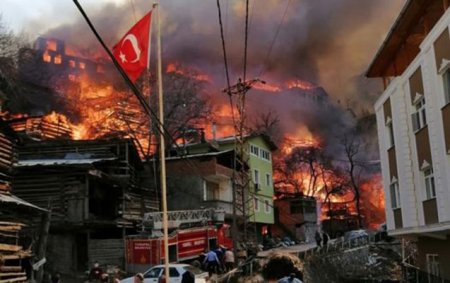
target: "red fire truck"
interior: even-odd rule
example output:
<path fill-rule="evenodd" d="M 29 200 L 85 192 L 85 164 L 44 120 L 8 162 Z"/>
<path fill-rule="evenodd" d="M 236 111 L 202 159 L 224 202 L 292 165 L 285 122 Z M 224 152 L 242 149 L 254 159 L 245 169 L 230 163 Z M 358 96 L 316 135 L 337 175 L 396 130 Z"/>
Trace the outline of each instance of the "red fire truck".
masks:
<path fill-rule="evenodd" d="M 189 262 L 197 259 L 204 251 L 221 245 L 227 248 L 232 248 L 232 240 L 230 234 L 230 226 L 224 223 L 224 211 L 209 209 L 204 210 L 176 211 L 168 212 L 169 226 L 169 262 Z M 162 232 L 162 213 L 159 212 L 155 213 L 148 213 L 144 215 L 143 227 L 150 233 L 143 233 L 139 235 L 127 236 L 125 245 L 126 253 L 126 271 L 132 273 L 145 271 L 151 266 L 164 263 L 165 256 L 164 251 L 164 242 Z"/>

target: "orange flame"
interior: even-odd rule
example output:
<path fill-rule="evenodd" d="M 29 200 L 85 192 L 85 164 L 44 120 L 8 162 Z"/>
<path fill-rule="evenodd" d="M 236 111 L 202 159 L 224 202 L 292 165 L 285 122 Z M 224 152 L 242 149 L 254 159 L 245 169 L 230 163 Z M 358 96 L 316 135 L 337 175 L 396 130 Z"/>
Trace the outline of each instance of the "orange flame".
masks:
<path fill-rule="evenodd" d="M 297 88 L 303 89 L 306 90 L 312 90 L 318 87 L 308 81 L 298 80 L 294 80 L 287 83 L 287 85 L 288 89 Z"/>
<path fill-rule="evenodd" d="M 270 92 L 280 92 L 282 90 L 281 87 L 273 85 L 266 83 L 265 84 L 261 83 L 258 83 L 254 85 L 253 88 L 260 90 L 262 90 Z"/>
<path fill-rule="evenodd" d="M 166 72 L 169 73 L 174 73 L 189 77 L 199 81 L 211 82 L 212 80 L 210 76 L 206 74 L 202 74 L 198 73 L 198 70 L 189 71 L 182 67 L 181 66 L 180 64 L 176 63 L 169 63 L 166 68 Z"/>

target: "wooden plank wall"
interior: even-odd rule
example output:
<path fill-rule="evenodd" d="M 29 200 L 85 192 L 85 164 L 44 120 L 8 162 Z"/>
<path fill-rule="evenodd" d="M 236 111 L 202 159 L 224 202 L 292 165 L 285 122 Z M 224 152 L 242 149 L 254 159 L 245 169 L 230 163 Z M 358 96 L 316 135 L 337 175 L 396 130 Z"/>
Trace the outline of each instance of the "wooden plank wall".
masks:
<path fill-rule="evenodd" d="M 18 170 L 13 183 L 13 188 L 15 195 L 31 203 L 40 207 L 47 207 L 50 201 L 52 208 L 52 221 L 56 222 L 61 221 L 83 221 L 83 209 L 85 186 L 82 182 L 84 179 L 84 172 L 77 171 L 72 168 L 67 168 L 67 170 L 47 171 L 38 168 L 36 169 L 22 169 Z"/>
<path fill-rule="evenodd" d="M 9 222 L 1 221 L 0 224 L 0 282 L 23 282 L 27 281 L 26 273 L 22 268 L 21 264 L 16 260 L 31 257 L 31 251 L 22 249 L 24 248 L 18 244 L 19 237 L 19 233 L 25 225 L 17 222 Z"/>
<path fill-rule="evenodd" d="M 0 132 L 0 191 L 9 191 L 11 187 L 10 183 L 11 177 L 10 179 L 10 174 L 12 171 L 13 157 L 13 150 L 14 150 L 12 142 L 8 139 L 6 135 Z"/>
<path fill-rule="evenodd" d="M 91 267 L 95 261 L 99 262 L 102 265 L 112 265 L 122 267 L 124 263 L 124 252 L 125 254 L 124 245 L 124 239 L 90 239 L 88 247 L 88 254 Z"/>

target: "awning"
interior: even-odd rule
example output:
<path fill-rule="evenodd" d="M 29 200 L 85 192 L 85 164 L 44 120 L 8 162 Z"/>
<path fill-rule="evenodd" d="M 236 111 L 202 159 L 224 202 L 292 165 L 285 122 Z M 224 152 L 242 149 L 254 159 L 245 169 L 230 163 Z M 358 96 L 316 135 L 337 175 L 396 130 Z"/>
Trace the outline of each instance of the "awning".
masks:
<path fill-rule="evenodd" d="M 118 159 L 115 157 L 110 157 L 108 158 L 95 158 L 73 159 L 36 159 L 24 160 L 20 160 L 13 166 L 16 167 L 25 167 L 42 166 L 65 165 L 87 165 L 92 164 L 98 162 L 116 160 Z"/>
<path fill-rule="evenodd" d="M 9 193 L 0 193 L 0 203 L 5 203 L 7 204 L 21 206 L 27 208 L 35 209 L 43 212 L 47 211 L 47 210 L 34 205 L 19 198 Z"/>

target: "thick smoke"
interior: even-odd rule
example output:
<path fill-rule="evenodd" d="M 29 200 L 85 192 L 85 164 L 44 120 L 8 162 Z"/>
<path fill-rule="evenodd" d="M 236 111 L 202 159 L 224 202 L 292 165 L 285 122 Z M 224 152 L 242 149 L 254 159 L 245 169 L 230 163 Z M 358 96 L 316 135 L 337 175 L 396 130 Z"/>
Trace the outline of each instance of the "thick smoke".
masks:
<path fill-rule="evenodd" d="M 367 91 L 361 92 L 361 78 L 405 0 L 381 0 L 377 1 L 365 0 L 329 0 L 263 1 L 250 1 L 250 9 L 248 41 L 248 60 L 247 77 L 251 78 L 262 74 L 264 80 L 281 84 L 293 79 L 307 80 L 325 88 L 334 100 L 350 98 L 367 102 Z M 223 61 L 216 1 L 191 0 L 191 1 L 172 0 L 161 2 L 162 12 L 163 55 L 166 62 L 176 62 L 197 68 L 203 72 L 212 75 L 218 89 L 225 86 Z M 107 4 L 101 8 L 93 8 L 86 4 L 86 10 L 98 30 L 108 44 L 112 46 L 127 29 L 150 8 L 147 1 L 123 1 L 122 5 Z M 222 14 L 232 82 L 243 75 L 245 1 L 221 1 Z M 73 10 L 74 22 L 53 28 L 47 31 L 48 35 L 62 39 L 87 51 L 99 51 L 100 47 L 75 8 L 70 6 L 65 9 Z M 288 3 L 288 10 L 272 48 L 271 54 L 267 57 L 268 52 Z M 40 19 L 38 27 L 44 26 L 46 19 Z M 39 30 L 40 35 L 46 31 Z"/>
<path fill-rule="evenodd" d="M 252 91 L 249 95 L 248 103 L 251 114 L 274 110 L 281 117 L 284 132 L 290 132 L 305 124 L 309 131 L 327 140 L 335 137 L 354 123 L 351 116 L 363 108 L 370 108 L 379 89 L 378 83 L 364 79 L 363 74 L 405 0 L 389 0 L 369 1 L 354 0 L 272 1 L 250 1 L 247 78 L 261 77 L 269 83 L 285 89 L 288 82 L 298 79 L 308 81 L 325 89 L 332 101 L 339 102 L 341 107 L 332 106 L 334 111 L 329 111 L 305 98 L 305 93 L 314 96 L 323 91 L 320 87 L 314 91 L 290 90 L 274 94 L 262 91 Z M 161 2 L 163 55 L 165 64 L 174 62 L 197 69 L 213 78 L 208 90 L 218 104 L 227 103 L 226 97 L 220 91 L 226 84 L 216 1 L 192 1 L 170 0 Z M 86 12 L 108 45 L 113 46 L 124 32 L 150 8 L 147 1 L 124 1 L 119 5 L 109 3 L 100 8 L 94 8 L 86 3 Z M 243 76 L 245 1 L 220 1 L 225 35 L 231 83 Z M 65 40 L 68 46 L 73 46 L 89 58 L 106 56 L 75 7 L 66 7 L 73 10 L 74 20 L 46 31 L 44 35 Z M 40 20 L 38 27 L 45 26 L 45 20 Z M 282 17 L 288 4 L 287 14 Z M 279 27 L 278 37 L 273 41 Z M 349 108 L 350 113 L 341 109 Z"/>

